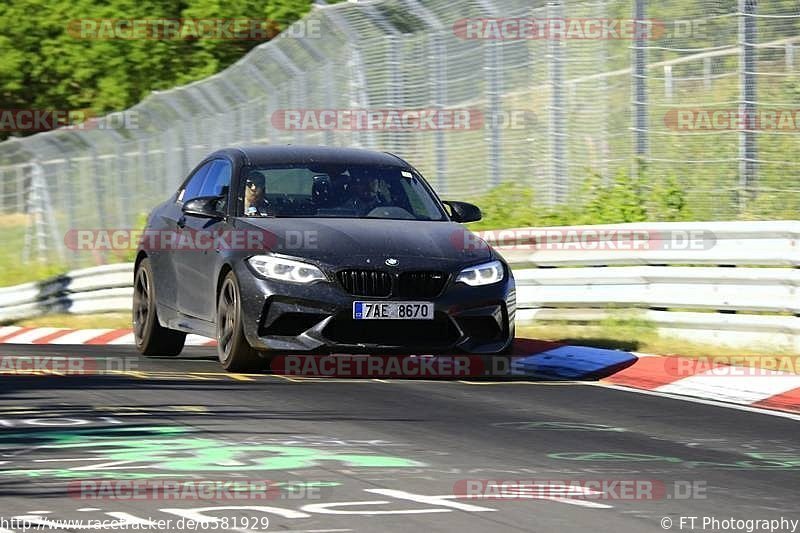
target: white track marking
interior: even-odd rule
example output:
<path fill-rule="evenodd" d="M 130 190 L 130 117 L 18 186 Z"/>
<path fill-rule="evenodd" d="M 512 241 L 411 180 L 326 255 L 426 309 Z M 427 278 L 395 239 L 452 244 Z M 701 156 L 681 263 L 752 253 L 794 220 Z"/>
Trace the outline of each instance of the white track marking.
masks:
<path fill-rule="evenodd" d="M 731 403 L 714 400 L 710 400 L 656 391 L 640 389 L 600 382 L 584 383 L 586 385 L 608 388 L 622 391 L 662 397 L 688 402 L 738 410 L 748 412 L 796 420 L 800 421 L 800 414 L 798 414 Z"/>
<path fill-rule="evenodd" d="M 135 338 L 132 332 L 111 341 L 107 344 L 114 345 L 131 345 L 135 344 Z"/>
<path fill-rule="evenodd" d="M 113 330 L 110 329 L 81 329 L 65 335 L 57 339 L 57 344 L 72 344 L 79 345 L 84 344 L 88 341 Z"/>
<path fill-rule="evenodd" d="M 742 368 L 742 375 L 722 375 L 720 370 L 711 370 L 675 381 L 658 387 L 652 390 L 660 392 L 700 397 L 706 399 L 743 404 L 752 404 L 773 396 L 781 394 L 800 387 L 800 375 L 796 375 L 777 372 L 770 372 L 764 375 L 746 376 L 754 369 Z M 736 372 L 732 368 L 729 372 Z"/>
<path fill-rule="evenodd" d="M 193 334 L 187 335 L 185 345 L 190 346 L 202 346 L 206 345 L 213 340 L 209 338 Z"/>
<path fill-rule="evenodd" d="M 3 336 L 8 335 L 23 328 L 16 326 L 3 326 L 1 327 L 0 328 L 0 337 Z"/>
<path fill-rule="evenodd" d="M 64 328 L 46 327 L 40 327 L 42 328 L 37 328 L 15 335 L 6 341 L 7 343 L 24 344 L 30 344 L 34 341 L 52 333 L 59 331 L 63 331 Z"/>

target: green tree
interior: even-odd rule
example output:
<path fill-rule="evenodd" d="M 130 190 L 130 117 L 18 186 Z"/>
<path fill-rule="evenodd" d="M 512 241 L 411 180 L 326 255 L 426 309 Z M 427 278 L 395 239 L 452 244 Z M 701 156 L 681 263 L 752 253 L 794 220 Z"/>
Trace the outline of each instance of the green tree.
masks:
<path fill-rule="evenodd" d="M 282 29 L 311 10 L 311 0 L 105 0 L 5 0 L 0 6 L 0 109 L 48 109 L 69 110 L 84 109 L 98 115 L 132 106 L 155 90 L 163 90 L 204 78 L 226 68 L 264 40 L 224 40 L 201 38 L 174 40 L 130 39 L 120 40 L 80 38 L 80 33 L 73 30 L 80 19 L 166 19 L 195 18 L 256 19 L 274 20 L 273 28 Z M 1 139 L 9 134 L 0 132 Z"/>

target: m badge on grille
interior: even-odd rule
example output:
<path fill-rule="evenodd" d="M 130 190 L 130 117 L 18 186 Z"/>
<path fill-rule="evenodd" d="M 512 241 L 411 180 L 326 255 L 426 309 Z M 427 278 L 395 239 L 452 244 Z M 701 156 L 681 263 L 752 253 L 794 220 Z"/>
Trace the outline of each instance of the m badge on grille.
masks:
<path fill-rule="evenodd" d="M 388 266 L 396 266 L 400 263 L 399 262 L 396 258 L 388 258 L 385 260 L 385 264 Z"/>

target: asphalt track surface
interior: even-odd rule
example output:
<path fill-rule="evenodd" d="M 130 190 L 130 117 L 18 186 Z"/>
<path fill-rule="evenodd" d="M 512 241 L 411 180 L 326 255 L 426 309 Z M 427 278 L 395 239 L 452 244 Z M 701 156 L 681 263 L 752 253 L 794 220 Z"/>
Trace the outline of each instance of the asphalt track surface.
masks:
<path fill-rule="evenodd" d="M 24 531 L 12 518 L 24 516 L 30 532 L 39 523 L 39 531 L 80 531 L 72 520 L 91 525 L 96 520 L 119 520 L 115 531 L 131 531 L 138 520 L 173 520 L 164 531 L 581 531 L 637 532 L 664 531 L 662 520 L 670 518 L 672 531 L 740 531 L 707 520 L 800 519 L 800 436 L 798 420 L 612 389 L 588 383 L 293 379 L 270 375 L 229 376 L 220 370 L 212 348 L 187 348 L 182 357 L 142 359 L 128 346 L 1 346 L 2 356 L 43 355 L 91 356 L 117 365 L 120 357 L 136 370 L 119 376 L 0 376 L 0 512 L 5 530 Z M 201 480 L 234 481 L 251 488 L 266 480 L 279 489 L 265 499 L 254 489 L 213 501 L 190 499 L 192 483 Z M 529 487 L 542 481 L 554 488 L 557 482 L 637 480 L 633 494 L 605 490 L 587 494 Z M 468 480 L 512 480 L 522 485 L 507 485 L 506 498 L 461 499 Z M 131 499 L 125 482 L 150 483 L 181 481 L 182 499 L 151 491 L 149 499 Z M 178 519 L 203 516 L 205 527 L 177 527 Z"/>

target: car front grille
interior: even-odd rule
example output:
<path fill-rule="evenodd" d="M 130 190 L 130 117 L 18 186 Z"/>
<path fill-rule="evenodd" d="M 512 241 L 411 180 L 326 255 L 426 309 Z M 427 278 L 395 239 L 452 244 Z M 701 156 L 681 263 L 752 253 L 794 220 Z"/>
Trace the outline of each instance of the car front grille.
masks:
<path fill-rule="evenodd" d="M 371 297 L 382 297 L 397 296 L 403 298 L 432 298 L 440 294 L 447 280 L 446 274 L 439 271 L 416 271 L 404 272 L 394 276 L 388 272 L 376 270 L 349 269 L 336 272 L 336 278 L 345 291 L 352 295 Z"/>
<path fill-rule="evenodd" d="M 397 293 L 399 297 L 418 298 L 431 298 L 437 296 L 442 290 L 445 282 L 447 278 L 444 273 L 436 271 L 420 271 L 418 272 L 405 272 L 401 274 L 398 279 L 398 288 Z"/>
<path fill-rule="evenodd" d="M 336 275 L 339 282 L 348 293 L 358 296 L 381 297 L 386 297 L 391 295 L 392 291 L 392 279 L 389 273 L 381 271 L 371 270 L 350 269 L 339 271 Z"/>

